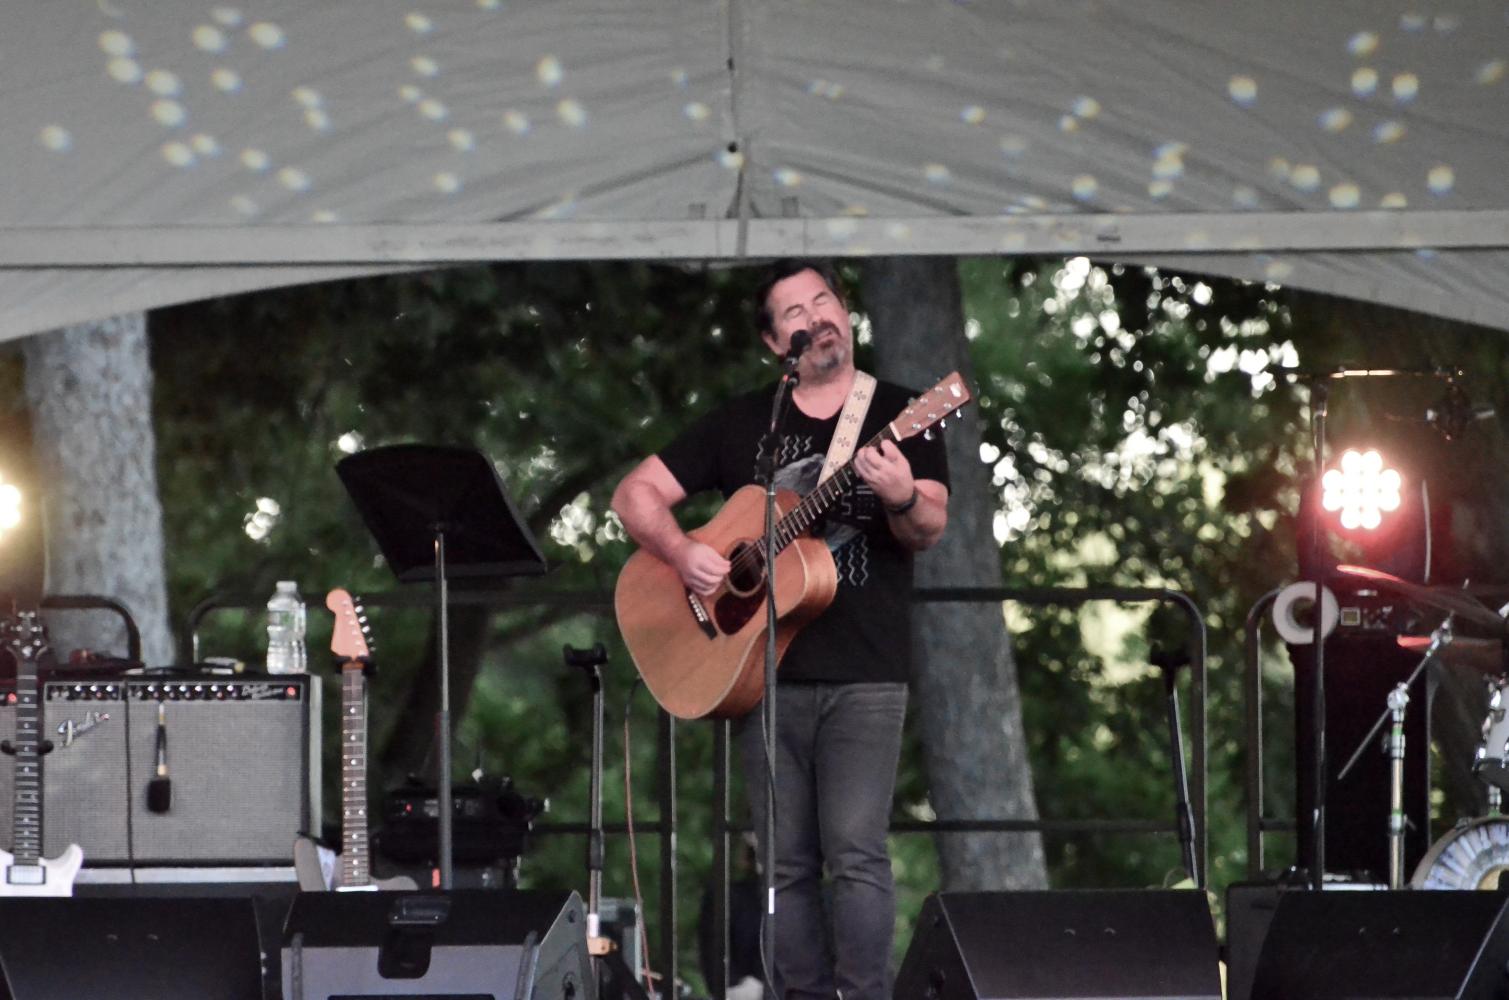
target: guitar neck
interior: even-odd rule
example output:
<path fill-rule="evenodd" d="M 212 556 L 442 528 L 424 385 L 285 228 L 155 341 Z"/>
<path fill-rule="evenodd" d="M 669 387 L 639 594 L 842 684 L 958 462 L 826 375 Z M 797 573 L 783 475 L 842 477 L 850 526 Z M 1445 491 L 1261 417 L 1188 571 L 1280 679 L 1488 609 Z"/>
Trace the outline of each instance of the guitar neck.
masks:
<path fill-rule="evenodd" d="M 14 753 L 13 852 L 15 864 L 23 866 L 39 864 L 43 848 L 42 805 L 43 770 L 37 648 L 12 642 L 10 647 L 15 656 L 17 669 Z"/>
<path fill-rule="evenodd" d="M 798 537 L 806 533 L 813 525 L 852 484 L 857 477 L 851 457 L 848 461 L 801 500 L 797 506 L 783 516 L 776 524 L 774 531 L 777 551 L 782 550 Z M 884 429 L 862 445 L 856 452 L 863 448 L 876 446 L 884 440 L 895 442 L 899 439 L 888 424 Z M 759 544 L 764 544 L 763 536 Z"/>
<path fill-rule="evenodd" d="M 342 777 L 342 825 L 341 886 L 347 888 L 370 885 L 367 780 L 366 681 L 363 662 L 353 661 L 343 666 L 342 679 L 341 773 Z"/>

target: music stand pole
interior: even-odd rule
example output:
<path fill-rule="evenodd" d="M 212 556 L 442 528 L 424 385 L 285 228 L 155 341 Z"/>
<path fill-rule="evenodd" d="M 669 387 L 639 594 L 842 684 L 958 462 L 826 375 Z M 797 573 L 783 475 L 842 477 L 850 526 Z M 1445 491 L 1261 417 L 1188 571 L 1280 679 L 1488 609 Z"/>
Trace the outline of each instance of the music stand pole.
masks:
<path fill-rule="evenodd" d="M 1325 427 L 1328 403 L 1328 386 L 1324 380 L 1316 380 L 1311 389 L 1315 482 L 1308 501 L 1312 506 L 1310 514 L 1314 528 L 1312 551 L 1313 559 L 1314 655 L 1312 711 L 1314 715 L 1312 722 L 1314 749 L 1314 790 L 1312 804 L 1312 883 L 1315 890 L 1324 889 L 1325 853 L 1325 816 L 1327 793 L 1325 679 L 1324 588 L 1326 573 L 1324 562 L 1324 529 L 1314 508 L 1320 501 L 1321 480 L 1325 471 Z"/>
<path fill-rule="evenodd" d="M 435 527 L 435 588 L 438 622 L 439 704 L 436 717 L 437 763 L 438 855 L 441 890 L 450 890 L 453 883 L 452 751 L 450 733 L 450 698 L 448 644 L 448 588 L 445 567 L 445 525 L 437 523 Z"/>

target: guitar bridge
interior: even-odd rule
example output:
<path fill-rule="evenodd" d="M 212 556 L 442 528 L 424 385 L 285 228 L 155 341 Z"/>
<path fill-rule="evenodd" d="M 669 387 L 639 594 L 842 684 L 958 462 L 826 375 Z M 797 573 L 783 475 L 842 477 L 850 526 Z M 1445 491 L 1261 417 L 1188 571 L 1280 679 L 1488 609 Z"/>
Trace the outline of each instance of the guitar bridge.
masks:
<path fill-rule="evenodd" d="M 708 639 L 714 639 L 717 635 L 717 631 L 700 598 L 689 590 L 685 592 L 688 603 L 694 618 Z"/>

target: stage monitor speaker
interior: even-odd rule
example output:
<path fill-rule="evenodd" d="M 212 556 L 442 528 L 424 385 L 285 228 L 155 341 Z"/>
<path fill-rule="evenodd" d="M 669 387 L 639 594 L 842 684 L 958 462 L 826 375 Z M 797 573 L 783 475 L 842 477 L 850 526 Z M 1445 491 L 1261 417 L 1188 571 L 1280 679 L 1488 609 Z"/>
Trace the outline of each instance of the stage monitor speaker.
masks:
<path fill-rule="evenodd" d="M 596 983 L 586 941 L 586 914 L 577 893 L 503 890 L 453 890 L 445 892 L 302 893 L 296 898 L 285 927 L 282 955 L 283 1000 L 442 1000 L 596 1000 Z"/>
<path fill-rule="evenodd" d="M 113 1000 L 263 1000 L 262 960 L 253 907 L 250 899 L 74 898 L 0 898 L 0 963 L 8 1000 L 78 1000 L 97 997 Z"/>
<path fill-rule="evenodd" d="M 1194 891 L 1128 890 L 1073 890 L 1067 891 L 940 893 L 927 898 L 895 984 L 895 1000 L 1049 1000 L 1134 997 L 1167 1000 L 1221 1000 L 1217 944 L 1212 919 L 1203 893 Z"/>
<path fill-rule="evenodd" d="M 85 865 L 289 865 L 295 835 L 317 827 L 319 814 L 319 683 L 308 675 L 192 675 L 168 679 L 140 677 L 110 680 L 49 680 L 42 685 L 44 735 L 55 747 L 44 758 L 44 855 L 53 857 L 73 842 L 83 848 Z M 146 790 L 154 775 L 159 702 L 164 703 L 170 802 L 165 813 L 150 810 Z M 13 770 L 8 759 L 0 759 L 0 843 L 10 846 Z M 10 738 L 14 730 L 14 707 L 0 708 L 0 736 Z"/>
<path fill-rule="evenodd" d="M 1255 1000 L 1493 1000 L 1506 996 L 1506 962 L 1509 958 L 1509 925 L 1504 918 L 1506 895 L 1485 891 L 1402 891 L 1335 890 L 1282 892 L 1261 950 L 1251 996 Z"/>

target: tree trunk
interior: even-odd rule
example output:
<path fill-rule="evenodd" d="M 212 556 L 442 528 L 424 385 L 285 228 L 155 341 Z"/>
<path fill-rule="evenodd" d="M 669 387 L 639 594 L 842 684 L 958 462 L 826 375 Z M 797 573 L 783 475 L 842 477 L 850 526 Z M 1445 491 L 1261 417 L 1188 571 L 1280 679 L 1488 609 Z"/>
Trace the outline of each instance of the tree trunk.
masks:
<path fill-rule="evenodd" d="M 939 819 L 1036 819 L 1037 813 L 1023 727 L 1016 670 L 999 603 L 920 603 L 914 616 L 914 682 L 932 805 Z M 956 262 L 953 258 L 875 258 L 863 265 L 863 300 L 873 328 L 877 375 L 922 390 L 955 368 L 973 385 Z M 996 505 L 979 451 L 982 436 L 972 410 L 945 431 L 952 487 L 948 529 L 939 544 L 917 558 L 916 585 L 1001 587 L 1000 549 L 993 536 Z M 943 889 L 1026 889 L 1046 886 L 1045 859 L 1039 834 L 958 833 L 939 835 Z"/>
<path fill-rule="evenodd" d="M 26 393 L 32 417 L 33 448 L 46 528 L 47 573 L 46 592 L 51 595 L 99 595 L 126 605 L 141 632 L 144 662 L 158 666 L 173 662 L 173 647 L 168 629 L 161 507 L 158 493 L 152 413 L 152 384 L 145 316 L 140 312 L 30 337 L 24 344 Z M 54 649 L 61 660 L 76 648 L 125 656 L 127 646 L 123 622 L 108 612 L 54 612 L 47 616 Z"/>

